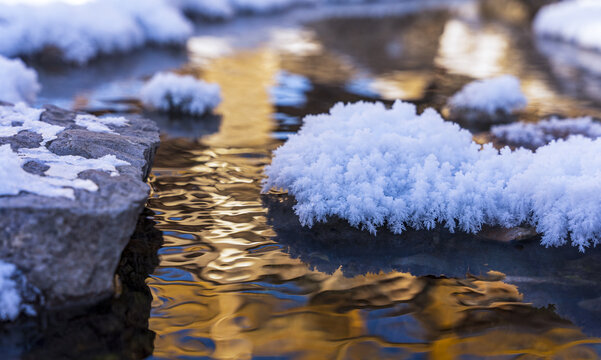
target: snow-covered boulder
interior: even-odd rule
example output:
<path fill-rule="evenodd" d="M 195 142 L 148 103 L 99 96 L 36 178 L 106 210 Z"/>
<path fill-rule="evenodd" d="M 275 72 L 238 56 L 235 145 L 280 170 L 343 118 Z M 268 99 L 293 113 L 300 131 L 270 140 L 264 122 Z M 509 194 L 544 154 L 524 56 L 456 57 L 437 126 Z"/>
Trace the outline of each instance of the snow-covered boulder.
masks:
<path fill-rule="evenodd" d="M 535 33 L 539 35 L 558 39 L 576 44 L 583 47 L 601 51 L 601 13 L 601 1 L 595 0 L 569 0 L 548 5 L 540 9 L 535 18 L 533 24 Z"/>
<path fill-rule="evenodd" d="M 23 103 L 14 106 L 6 105 L 0 106 L 0 218 L 0 258 L 15 265 L 24 272 L 28 282 L 39 289 L 46 300 L 44 306 L 59 307 L 74 304 L 94 302 L 112 293 L 114 273 L 122 252 L 134 230 L 138 217 L 147 199 L 149 189 L 145 181 L 159 140 L 157 127 L 147 120 L 136 118 L 97 118 L 90 115 L 78 114 L 51 107 L 44 109 L 29 108 Z"/>
<path fill-rule="evenodd" d="M 495 140 L 507 145 L 516 146 L 520 146 L 532 149 L 538 148 L 558 139 L 565 139 L 571 136 L 578 135 L 594 139 L 601 137 L 601 123 L 593 121 L 590 117 L 564 119 L 552 118 L 534 123 L 519 122 L 510 124 L 493 126 L 491 129 L 491 133 Z"/>
<path fill-rule="evenodd" d="M 512 151 L 508 148 L 498 151 L 488 144 L 483 147 L 473 142 L 471 134 L 454 123 L 444 121 L 434 110 L 428 109 L 418 116 L 412 104 L 396 102 L 390 110 L 380 103 L 337 104 L 328 114 L 305 117 L 303 128 L 274 153 L 272 164 L 266 167 L 265 191 L 274 188 L 283 188 L 296 198 L 295 211 L 303 225 L 309 226 L 332 217 L 346 219 L 350 224 L 375 233 L 378 227 L 386 226 L 395 233 L 402 233 L 407 227 L 433 229 L 438 223 L 453 231 L 478 232 L 484 224 L 509 228 L 522 225 L 534 226 L 543 235 L 542 244 L 557 246 L 570 242 L 581 249 L 598 243 L 601 235 L 601 156 L 601 141 L 575 137 L 555 142 L 539 148 L 536 153 L 525 149 Z"/>
<path fill-rule="evenodd" d="M 509 75 L 483 80 L 474 81 L 466 85 L 457 93 L 448 100 L 447 105 L 450 111 L 450 117 L 453 119 L 464 119 L 477 121 L 479 117 L 494 120 L 522 109 L 527 105 L 527 100 L 521 89 L 520 83 L 518 79 Z"/>
<path fill-rule="evenodd" d="M 0 54 L 5 56 L 32 55 L 51 49 L 58 50 L 63 60 L 82 64 L 99 55 L 124 52 L 148 43 L 164 44 L 183 43 L 192 33 L 192 25 L 179 11 L 163 0 L 96 0 L 80 5 L 57 3 L 38 5 L 25 4 L 17 5 L 0 4 Z"/>
<path fill-rule="evenodd" d="M 219 85 L 207 83 L 190 75 L 180 75 L 172 73 L 158 73 L 151 78 L 143 87 L 140 94 L 141 100 L 146 107 L 166 112 L 187 114 L 199 116 L 209 112 L 219 105 L 221 101 L 220 90 Z"/>
<path fill-rule="evenodd" d="M 19 59 L 15 59 L 11 60 L 0 55 L 0 101 L 15 103 L 20 102 L 26 102 L 31 103 L 35 101 L 37 94 L 40 90 L 37 74 L 33 69 L 27 68 L 23 62 Z"/>

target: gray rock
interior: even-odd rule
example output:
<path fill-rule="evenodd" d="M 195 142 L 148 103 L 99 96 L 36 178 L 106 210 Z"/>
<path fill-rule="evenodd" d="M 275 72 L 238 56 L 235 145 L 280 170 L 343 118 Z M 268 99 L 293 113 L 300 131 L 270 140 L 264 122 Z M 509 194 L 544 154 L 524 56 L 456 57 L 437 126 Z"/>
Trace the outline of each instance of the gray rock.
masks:
<path fill-rule="evenodd" d="M 98 133 L 89 131 L 75 124 L 75 113 L 49 106 L 39 119 L 45 122 L 66 127 L 56 138 L 45 145 L 52 152 L 58 155 L 76 155 L 88 158 L 97 158 L 111 154 L 132 165 L 118 167 L 119 175 L 113 176 L 100 170 L 88 170 L 79 174 L 79 178 L 92 180 L 99 186 L 96 192 L 75 189 L 75 199 L 60 197 L 48 197 L 22 192 L 17 196 L 0 196 L 0 259 L 17 265 L 30 283 L 41 291 L 46 308 L 57 308 L 94 303 L 112 294 L 114 275 L 122 252 L 129 241 L 148 196 L 149 188 L 145 182 L 159 141 L 158 129 L 153 122 L 140 118 L 129 118 L 129 125 L 124 127 L 110 127 L 115 133 Z M 37 147 L 42 139 L 38 135 L 24 132 L 10 138 L 0 138 L 0 144 L 10 143 L 12 149 Z M 47 167 L 43 162 L 30 161 L 23 166 L 26 171 L 42 176 Z"/>

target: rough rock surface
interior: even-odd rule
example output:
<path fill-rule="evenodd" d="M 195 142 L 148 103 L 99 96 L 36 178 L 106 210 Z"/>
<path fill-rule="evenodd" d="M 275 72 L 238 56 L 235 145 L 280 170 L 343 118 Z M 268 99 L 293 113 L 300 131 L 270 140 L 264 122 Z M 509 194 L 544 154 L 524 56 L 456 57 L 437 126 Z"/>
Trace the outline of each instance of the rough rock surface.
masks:
<path fill-rule="evenodd" d="M 115 271 L 123 250 L 129 241 L 148 196 L 149 188 L 144 181 L 148 175 L 156 149 L 159 143 L 158 129 L 153 122 L 139 118 L 129 118 L 126 126 L 109 126 L 111 132 L 106 133 L 90 131 L 75 123 L 76 113 L 53 107 L 47 107 L 39 119 L 44 122 L 65 127 L 56 137 L 44 146 L 53 153 L 61 156 L 74 155 L 89 159 L 97 159 L 106 155 L 113 155 L 131 165 L 118 166 L 116 177 L 102 170 L 87 170 L 79 173 L 78 178 L 92 180 L 99 188 L 95 191 L 74 189 L 75 199 L 64 197 L 48 197 L 22 191 L 19 195 L 0 195 L 0 259 L 16 265 L 25 275 L 30 283 L 40 290 L 45 299 L 45 307 L 53 308 L 94 303 L 112 294 Z M 22 147 L 30 148 L 41 146 L 41 136 L 24 131 L 9 138 L 0 138 L 0 144 L 10 144 L 13 151 Z M 24 163 L 23 168 L 30 173 L 43 176 L 47 168 L 43 162 Z"/>

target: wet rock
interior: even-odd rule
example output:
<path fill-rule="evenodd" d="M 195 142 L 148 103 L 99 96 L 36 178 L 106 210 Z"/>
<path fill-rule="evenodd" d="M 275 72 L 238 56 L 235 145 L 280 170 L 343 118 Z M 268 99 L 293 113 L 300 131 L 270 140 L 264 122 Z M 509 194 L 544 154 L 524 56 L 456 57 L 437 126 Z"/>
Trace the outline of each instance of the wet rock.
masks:
<path fill-rule="evenodd" d="M 58 160 L 76 157 L 81 160 L 97 159 L 109 155 L 115 156 L 118 165 L 112 173 L 92 167 L 78 173 L 73 181 L 87 180 L 85 188 L 72 187 L 72 197 L 41 194 L 31 190 L 22 191 L 17 194 L 0 194 L 0 259 L 16 265 L 23 273 L 31 284 L 40 290 L 45 299 L 44 306 L 48 308 L 58 308 L 95 303 L 113 294 L 114 275 L 122 253 L 134 231 L 138 217 L 144 207 L 149 191 L 146 181 L 159 140 L 157 127 L 153 122 L 140 118 L 129 118 L 125 123 L 118 126 L 92 118 L 108 130 L 101 132 L 89 130 L 94 128 L 76 122 L 77 114 L 54 107 L 47 107 L 37 121 L 65 128 L 47 142 L 41 141 L 43 137 L 20 133 L 11 137 L 0 137 L 0 143 L 10 144 L 13 150 L 38 146 L 37 150 Z M 48 160 L 34 158 L 21 164 L 29 179 L 46 181 L 50 178 L 60 178 L 62 174 L 50 173 Z"/>
<path fill-rule="evenodd" d="M 0 350 L 5 358 L 20 359 L 142 359 L 152 355 L 155 333 L 148 328 L 152 301 L 152 294 L 144 281 L 159 263 L 157 252 L 163 242 L 162 233 L 154 227 L 153 214 L 150 210 L 144 210 L 138 221 L 135 231 L 122 255 L 116 272 L 122 286 L 122 293 L 91 306 L 76 307 L 59 311 L 43 311 L 37 318 L 22 317 L 12 323 L 0 323 Z"/>

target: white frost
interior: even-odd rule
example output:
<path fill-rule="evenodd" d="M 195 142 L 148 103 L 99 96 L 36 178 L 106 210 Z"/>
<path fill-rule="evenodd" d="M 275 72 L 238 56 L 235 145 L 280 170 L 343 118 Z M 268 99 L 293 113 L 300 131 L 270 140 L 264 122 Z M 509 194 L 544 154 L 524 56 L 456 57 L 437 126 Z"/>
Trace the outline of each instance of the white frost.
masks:
<path fill-rule="evenodd" d="M 104 117 L 102 118 L 91 115 L 81 114 L 76 117 L 75 121 L 76 125 L 83 127 L 90 131 L 94 132 L 105 133 L 114 133 L 114 131 L 107 126 L 109 125 L 117 127 L 121 127 L 125 126 L 129 123 L 128 120 L 122 117 Z"/>
<path fill-rule="evenodd" d="M 504 75 L 496 78 L 474 81 L 464 86 L 460 91 L 450 98 L 447 104 L 451 110 L 456 109 L 468 109 L 477 110 L 492 115 L 498 112 L 509 114 L 517 110 L 523 109 L 527 105 L 527 100 L 521 90 L 519 79 L 509 75 Z"/>
<path fill-rule="evenodd" d="M 297 200 L 295 211 L 303 225 L 311 226 L 315 221 L 323 221 L 335 216 L 346 219 L 350 224 L 375 232 L 377 227 L 387 225 L 394 233 L 400 233 L 407 227 L 432 229 L 438 223 L 453 231 L 457 229 L 475 233 L 485 224 L 513 227 L 526 223 L 534 226 L 543 235 L 542 244 L 547 245 L 565 245 L 569 236 L 573 244 L 581 249 L 598 243 L 601 236 L 601 165 L 601 140 L 595 141 L 581 137 L 551 143 L 538 149 L 536 153 L 525 149 L 511 151 L 508 147 L 499 152 L 488 143 L 482 148 L 472 141 L 472 135 L 455 124 L 445 121 L 432 108 L 417 116 L 414 105 L 397 101 L 389 111 L 380 103 L 337 104 L 328 114 L 306 117 L 302 129 L 276 151 L 271 165 L 267 167 L 264 189 L 281 188 L 290 192 Z"/>
<path fill-rule="evenodd" d="M 41 88 L 38 82 L 37 74 L 34 69 L 27 68 L 23 62 L 19 59 L 11 60 L 0 55 L 0 101 L 11 102 L 9 103 L 26 102 L 31 103 L 35 101 L 37 94 Z"/>
<path fill-rule="evenodd" d="M 210 111 L 219 105 L 221 101 L 220 90 L 219 85 L 207 83 L 197 79 L 190 75 L 180 75 L 172 73 L 158 73 L 151 78 L 144 86 L 141 91 L 141 99 L 145 106 L 163 111 L 180 112 L 195 115 L 201 115 Z"/>
<path fill-rule="evenodd" d="M 126 51 L 149 42 L 163 44 L 184 42 L 192 32 L 192 26 L 179 11 L 163 0 L 97 0 L 79 5 L 56 3 L 35 6 L 30 4 L 14 5 L 0 4 L 0 54 L 10 56 L 34 54 L 48 48 L 59 49 L 64 59 L 78 63 L 84 63 L 97 55 Z"/>
<path fill-rule="evenodd" d="M 0 320 L 6 321 L 8 320 L 12 321 L 16 319 L 22 311 L 27 311 L 27 306 L 22 303 L 22 299 L 17 282 L 13 279 L 17 270 L 15 265 L 0 260 Z"/>
<path fill-rule="evenodd" d="M 548 5 L 542 8 L 537 14 L 533 24 L 535 32 L 539 35 L 555 38 L 565 41 L 574 43 L 580 46 L 601 51 L 601 1 L 597 0 L 571 0 Z"/>
<path fill-rule="evenodd" d="M 583 118 L 563 119 L 553 118 L 540 121 L 536 123 L 529 123 L 521 122 L 495 126 L 491 127 L 491 132 L 494 137 L 504 143 L 517 146 L 525 146 L 535 148 L 545 145 L 556 139 L 579 135 L 590 138 L 596 138 L 601 137 L 601 123 L 595 122 L 589 117 L 581 117 Z"/>

